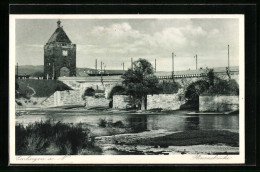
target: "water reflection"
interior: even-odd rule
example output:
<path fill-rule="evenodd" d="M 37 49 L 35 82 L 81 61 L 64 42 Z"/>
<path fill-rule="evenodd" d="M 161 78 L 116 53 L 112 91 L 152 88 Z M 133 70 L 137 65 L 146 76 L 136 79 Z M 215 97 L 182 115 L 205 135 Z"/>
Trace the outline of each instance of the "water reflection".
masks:
<path fill-rule="evenodd" d="M 200 117 L 196 116 L 192 117 L 189 117 L 185 118 L 185 121 L 184 130 L 199 130 L 200 128 Z"/>
<path fill-rule="evenodd" d="M 31 123 L 43 121 L 50 120 L 54 122 L 58 122 L 74 124 L 82 123 L 93 128 L 91 130 L 99 135 L 103 135 L 119 133 L 140 132 L 150 130 L 157 130 L 162 129 L 170 131 L 177 131 L 200 130 L 212 129 L 221 130 L 229 130 L 238 131 L 239 125 L 238 127 L 239 122 L 238 115 L 192 115 L 194 116 L 187 115 L 187 112 L 183 111 L 177 111 L 172 114 L 146 114 L 106 114 L 107 113 L 99 114 L 95 114 L 73 113 L 74 114 L 64 113 L 60 112 L 47 115 L 24 115 L 16 117 L 16 122 L 25 125 Z M 100 118 L 110 122 L 114 122 L 121 121 L 125 128 L 111 131 L 107 131 L 106 129 L 99 127 L 98 122 L 99 124 Z"/>
<path fill-rule="evenodd" d="M 139 132 L 146 131 L 147 129 L 147 117 L 145 114 L 144 116 L 140 116 L 128 117 L 126 123 L 128 120 L 129 124 L 128 122 L 128 127 L 131 128 L 132 132 Z"/>

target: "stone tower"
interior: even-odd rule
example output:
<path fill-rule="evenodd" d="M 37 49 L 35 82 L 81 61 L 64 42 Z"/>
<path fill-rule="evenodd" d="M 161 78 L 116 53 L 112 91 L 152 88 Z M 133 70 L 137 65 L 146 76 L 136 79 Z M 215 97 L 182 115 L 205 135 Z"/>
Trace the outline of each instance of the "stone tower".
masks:
<path fill-rule="evenodd" d="M 44 48 L 44 78 L 47 79 L 57 79 L 58 77 L 67 76 L 76 76 L 76 44 L 72 44 L 72 43 L 63 29 L 64 28 L 60 25 L 61 23 L 60 19 L 57 22 L 57 28 L 48 41 L 45 45 Z"/>

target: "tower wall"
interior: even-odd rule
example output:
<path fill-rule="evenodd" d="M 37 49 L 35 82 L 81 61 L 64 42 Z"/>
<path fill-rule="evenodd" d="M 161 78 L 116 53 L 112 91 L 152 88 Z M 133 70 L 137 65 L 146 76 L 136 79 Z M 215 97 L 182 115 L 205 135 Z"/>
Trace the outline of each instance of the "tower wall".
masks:
<path fill-rule="evenodd" d="M 53 45 L 46 44 L 44 47 L 44 78 L 47 79 L 52 79 L 53 77 L 53 75 L 55 80 L 56 79 L 59 77 L 60 77 L 60 69 L 63 67 L 67 67 L 69 70 L 69 76 L 76 76 L 76 45 L 74 44 L 69 44 L 61 43 L 63 44 L 57 43 L 53 43 Z M 65 56 L 63 51 L 67 51 L 66 55 Z M 53 74 L 54 71 L 54 75 Z"/>

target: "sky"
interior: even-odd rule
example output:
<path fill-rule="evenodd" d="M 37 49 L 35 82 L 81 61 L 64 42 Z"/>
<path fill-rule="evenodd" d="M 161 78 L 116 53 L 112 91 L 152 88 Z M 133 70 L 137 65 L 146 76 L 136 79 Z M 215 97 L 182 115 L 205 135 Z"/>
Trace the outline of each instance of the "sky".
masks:
<path fill-rule="evenodd" d="M 82 67 L 95 68 L 95 59 L 98 59 L 98 68 L 100 68 L 100 61 L 104 62 L 106 69 L 122 69 L 122 63 L 125 63 L 125 69 L 131 67 L 131 59 L 136 60 L 140 58 L 144 58 L 151 62 L 154 67 L 156 58 L 156 64 L 157 71 L 172 71 L 172 52 L 177 55 L 174 58 L 174 67 L 176 71 L 181 70 L 196 69 L 196 62 L 194 57 L 197 53 L 198 61 L 198 67 L 223 67 L 227 66 L 228 60 L 228 43 L 230 46 L 230 66 L 238 66 L 239 62 L 239 20 L 230 18 L 222 19 L 217 18 L 191 19 L 156 19 L 61 19 L 61 25 L 70 39 L 77 46 L 76 55 L 77 67 Z M 44 57 L 43 47 L 51 36 L 57 27 L 57 19 L 16 19 L 15 30 L 15 58 L 19 65 L 43 65 Z"/>

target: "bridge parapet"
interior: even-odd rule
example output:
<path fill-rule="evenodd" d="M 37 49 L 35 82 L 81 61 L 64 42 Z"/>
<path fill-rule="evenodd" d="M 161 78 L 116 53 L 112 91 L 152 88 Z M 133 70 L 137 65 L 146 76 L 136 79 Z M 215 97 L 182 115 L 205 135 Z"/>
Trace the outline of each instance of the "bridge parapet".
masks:
<path fill-rule="evenodd" d="M 174 75 L 174 78 L 185 78 L 200 77 L 204 77 L 208 75 L 206 73 L 202 73 L 200 74 L 192 74 L 178 75 Z M 158 76 L 159 81 L 161 79 L 172 79 L 172 75 L 170 76 Z"/>

